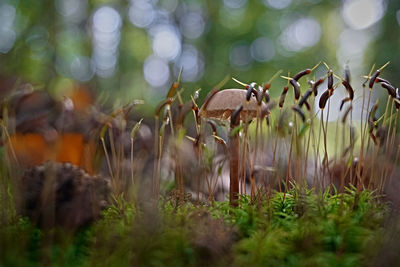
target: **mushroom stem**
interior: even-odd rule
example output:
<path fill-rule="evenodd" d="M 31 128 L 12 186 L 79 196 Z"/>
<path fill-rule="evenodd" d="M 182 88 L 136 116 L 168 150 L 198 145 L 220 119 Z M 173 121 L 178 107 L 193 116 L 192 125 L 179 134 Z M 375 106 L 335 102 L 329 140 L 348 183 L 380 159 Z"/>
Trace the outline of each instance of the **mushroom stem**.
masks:
<path fill-rule="evenodd" d="M 233 130 L 239 125 L 240 119 L 240 113 L 244 106 L 241 105 L 236 108 L 236 110 L 231 114 L 230 133 L 229 141 L 230 140 L 229 148 L 230 152 L 230 196 L 229 194 L 230 200 L 230 206 L 238 206 L 239 184 L 239 140 L 238 133 Z"/>
<path fill-rule="evenodd" d="M 239 145 L 238 134 L 236 134 L 230 137 L 230 205 L 233 206 L 237 206 L 237 202 L 239 190 L 239 182 L 238 161 L 238 155 Z"/>

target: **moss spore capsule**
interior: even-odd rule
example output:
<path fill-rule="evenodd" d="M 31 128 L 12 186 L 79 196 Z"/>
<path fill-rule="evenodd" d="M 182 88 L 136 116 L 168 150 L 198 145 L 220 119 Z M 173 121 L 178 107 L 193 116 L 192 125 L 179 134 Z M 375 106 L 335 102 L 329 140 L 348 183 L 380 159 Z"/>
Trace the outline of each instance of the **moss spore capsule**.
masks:
<path fill-rule="evenodd" d="M 304 70 L 299 72 L 292 78 L 296 81 L 297 81 L 302 77 L 311 73 L 311 69 L 306 69 Z"/>
<path fill-rule="evenodd" d="M 258 97 L 257 94 L 258 93 L 256 89 L 253 88 L 255 87 L 250 87 L 249 85 L 249 88 L 247 90 L 246 97 L 246 101 L 250 101 L 252 94 L 256 96 L 256 98 Z"/>
<path fill-rule="evenodd" d="M 319 102 L 319 107 L 320 109 L 324 109 L 326 105 L 328 98 L 329 100 L 330 95 L 330 91 L 329 89 L 325 91 L 321 96 Z"/>
<path fill-rule="evenodd" d="M 252 82 L 252 83 L 248 85 L 245 87 L 247 91 L 246 98 L 247 101 L 250 101 L 251 95 L 254 94 L 257 98 L 257 90 L 255 88 L 256 83 L 254 82 Z"/>
<path fill-rule="evenodd" d="M 345 124 L 346 120 L 348 115 L 352 109 L 352 105 L 350 105 L 346 110 L 344 113 L 342 120 L 342 123 Z"/>
<path fill-rule="evenodd" d="M 352 100 L 350 97 L 347 97 L 343 99 L 342 100 L 340 105 L 340 109 L 339 110 L 341 111 L 345 103 Z"/>
<path fill-rule="evenodd" d="M 282 108 L 284 104 L 287 92 L 289 88 L 287 87 L 289 86 L 285 86 L 283 91 L 280 97 L 279 103 L 279 107 Z"/>
<path fill-rule="evenodd" d="M 303 105 L 311 95 L 313 91 L 311 87 L 310 89 L 308 89 L 302 97 L 299 102 L 299 106 L 302 107 Z"/>
<path fill-rule="evenodd" d="M 396 98 L 396 90 L 392 85 L 385 83 L 381 83 L 381 86 L 386 89 L 388 93 L 391 97 Z"/>
<path fill-rule="evenodd" d="M 301 108 L 298 106 L 293 106 L 292 108 L 301 118 L 304 123 L 305 121 L 305 115 Z"/>
<path fill-rule="evenodd" d="M 231 126 L 235 126 L 239 125 L 240 119 L 240 112 L 242 111 L 243 107 L 243 105 L 239 105 L 233 112 L 231 116 Z"/>
<path fill-rule="evenodd" d="M 333 78 L 333 74 L 332 70 L 329 70 L 328 73 L 328 85 L 327 83 L 328 89 L 333 90 L 333 82 L 334 84 Z"/>
<path fill-rule="evenodd" d="M 265 102 L 268 104 L 270 101 L 270 96 L 268 91 L 266 91 L 265 94 L 264 98 L 265 96 Z"/>
<path fill-rule="evenodd" d="M 315 96 L 319 95 L 318 94 L 318 87 L 324 82 L 324 78 L 322 78 L 318 80 L 314 83 L 312 88 L 313 88 L 314 97 Z"/>
<path fill-rule="evenodd" d="M 347 91 L 349 95 L 349 97 L 352 101 L 354 98 L 354 91 L 351 85 L 345 80 L 343 81 L 342 82 L 342 83 Z"/>
<path fill-rule="evenodd" d="M 384 83 L 391 84 L 388 80 L 378 77 L 377 77 L 375 81 L 375 83 Z"/>
<path fill-rule="evenodd" d="M 371 90 L 377 78 L 380 74 L 380 73 L 381 72 L 379 68 L 371 77 L 369 82 L 369 86 L 370 90 Z"/>
<path fill-rule="evenodd" d="M 347 65 L 346 64 L 344 72 L 345 76 L 345 80 L 349 85 L 350 83 L 351 78 L 349 66 Z"/>
<path fill-rule="evenodd" d="M 300 97 L 300 85 L 296 80 L 292 79 L 291 78 L 290 83 L 293 86 L 295 98 L 297 101 Z"/>

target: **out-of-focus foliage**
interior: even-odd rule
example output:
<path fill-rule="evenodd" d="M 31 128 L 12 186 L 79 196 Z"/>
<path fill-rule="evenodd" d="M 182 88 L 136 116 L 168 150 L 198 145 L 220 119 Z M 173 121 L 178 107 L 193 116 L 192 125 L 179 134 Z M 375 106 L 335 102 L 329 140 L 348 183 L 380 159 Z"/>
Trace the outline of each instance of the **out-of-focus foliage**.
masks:
<path fill-rule="evenodd" d="M 266 82 L 279 68 L 294 73 L 321 60 L 327 61 L 339 71 L 347 61 L 356 77 L 367 73 L 372 63 L 382 64 L 390 59 L 393 63 L 385 73 L 388 78 L 396 78 L 395 74 L 400 71 L 400 63 L 396 62 L 400 32 L 400 2 L 385 0 L 345 0 L 341 1 L 323 0 L 225 0 L 221 1 L 207 0 L 133 0 L 129 1 L 83 0 L 3 0 L 0 4 L 0 74 L 7 77 L 14 76 L 45 88 L 56 94 L 72 86 L 72 81 L 86 83 L 114 101 L 117 97 L 122 103 L 134 98 L 146 99 L 148 110 L 152 110 L 158 100 L 165 96 L 167 87 L 177 76 L 179 69 L 183 66 L 183 83 L 188 92 L 203 87 L 202 96 L 228 74 L 246 81 Z M 284 80 L 275 81 L 276 87 L 283 85 Z M 238 86 L 231 80 L 226 86 Z M 280 89 L 270 91 L 275 97 Z"/>
<path fill-rule="evenodd" d="M 26 219 L 13 215 L 0 229 L 0 247 L 2 251 L 0 262 L 6 265 L 34 266 L 40 262 L 54 265 L 139 266 L 288 266 L 361 266 L 384 257 L 386 253 L 377 251 L 376 243 L 385 244 L 386 239 L 382 238 L 384 218 L 388 211 L 386 206 L 375 199 L 375 195 L 367 191 L 357 193 L 355 187 L 342 194 L 318 193 L 304 188 L 296 187 L 284 196 L 283 193 L 275 193 L 267 199 L 252 204 L 248 197 L 241 196 L 239 207 L 231 208 L 228 202 L 217 202 L 213 205 L 195 206 L 191 203 L 177 204 L 174 200 L 161 202 L 158 209 L 154 206 L 136 207 L 122 197 L 114 198 L 114 204 L 103 213 L 104 217 L 94 225 L 74 233 L 63 232 L 58 229 L 48 230 L 38 229 Z M 3 213 L 9 211 L 2 206 Z"/>

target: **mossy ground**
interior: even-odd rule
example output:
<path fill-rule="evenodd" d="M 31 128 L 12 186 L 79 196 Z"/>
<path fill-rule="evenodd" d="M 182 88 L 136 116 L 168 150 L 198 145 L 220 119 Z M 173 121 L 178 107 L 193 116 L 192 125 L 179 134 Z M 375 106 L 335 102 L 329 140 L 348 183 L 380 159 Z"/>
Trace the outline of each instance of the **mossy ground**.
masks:
<path fill-rule="evenodd" d="M 124 196 L 114 197 L 113 205 L 105 210 L 102 218 L 90 226 L 76 231 L 69 231 L 61 229 L 42 230 L 32 225 L 28 219 L 19 216 L 8 206 L 10 216 L 3 218 L 0 230 L 0 266 L 34 266 L 43 265 L 64 266 L 255 266 L 361 266 L 370 264 L 370 260 L 377 256 L 378 251 L 376 247 L 381 241 L 385 231 L 384 223 L 389 213 L 389 208 L 375 193 L 368 191 L 357 192 L 355 188 L 349 188 L 346 193 L 319 192 L 295 186 L 285 194 L 277 192 L 260 198 L 252 202 L 248 196 L 241 196 L 239 206 L 235 208 L 230 207 L 228 202 L 219 202 L 196 204 L 190 202 L 180 203 L 172 199 L 161 199 L 157 205 L 150 203 L 135 204 Z"/>

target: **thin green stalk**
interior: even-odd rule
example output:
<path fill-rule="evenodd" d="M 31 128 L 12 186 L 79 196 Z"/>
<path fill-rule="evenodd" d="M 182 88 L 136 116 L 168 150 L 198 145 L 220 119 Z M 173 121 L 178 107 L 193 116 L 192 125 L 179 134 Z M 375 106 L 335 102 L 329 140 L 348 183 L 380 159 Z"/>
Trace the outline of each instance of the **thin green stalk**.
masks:
<path fill-rule="evenodd" d="M 133 187 L 134 184 L 134 162 L 133 157 L 134 153 L 133 148 L 134 148 L 133 143 L 133 138 L 129 139 L 131 140 L 130 155 L 130 159 L 131 179 L 131 183 Z"/>
<path fill-rule="evenodd" d="M 106 160 L 109 171 L 110 176 L 112 180 L 113 182 L 114 180 L 113 169 L 112 169 L 110 160 L 107 149 L 106 148 L 105 142 L 103 137 L 99 138 L 101 139 L 103 149 L 105 153 Z"/>

